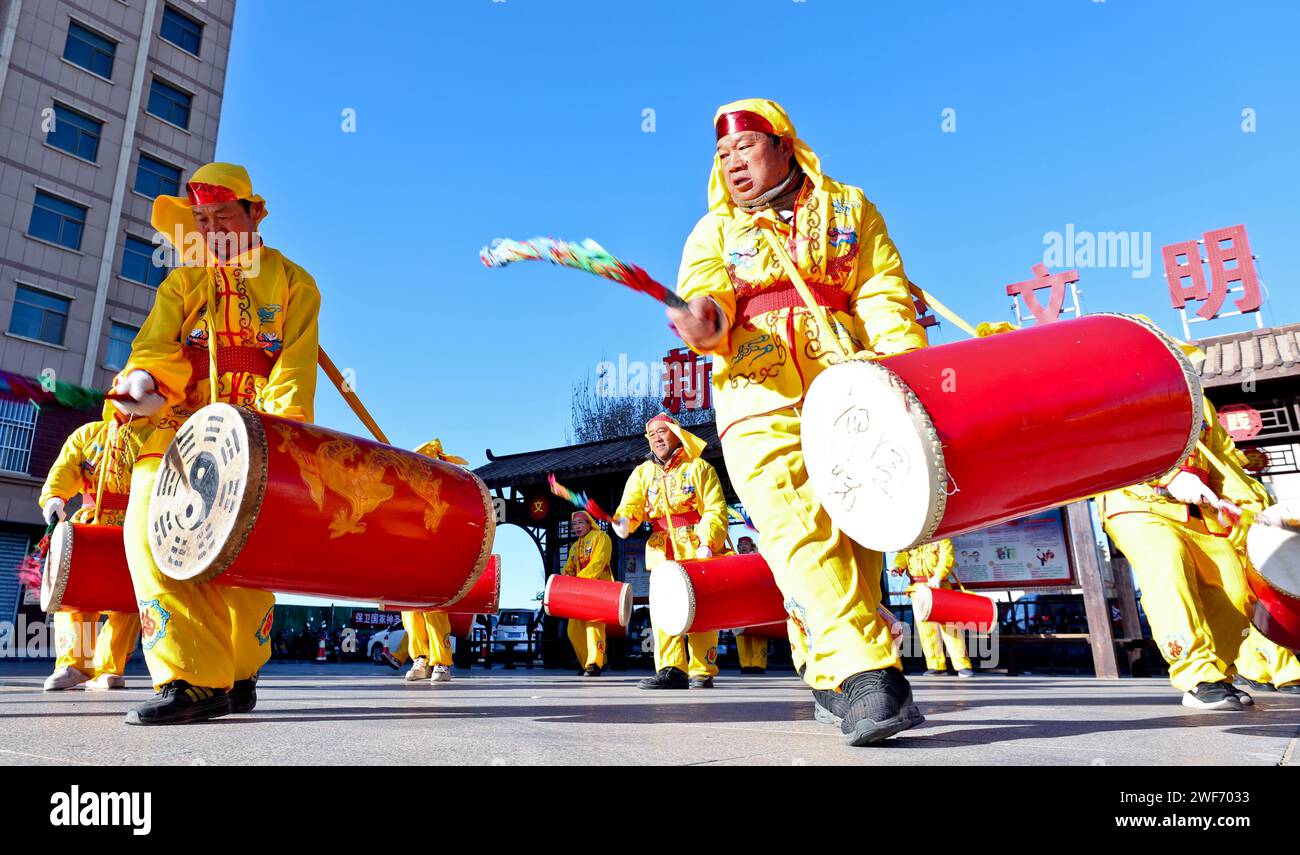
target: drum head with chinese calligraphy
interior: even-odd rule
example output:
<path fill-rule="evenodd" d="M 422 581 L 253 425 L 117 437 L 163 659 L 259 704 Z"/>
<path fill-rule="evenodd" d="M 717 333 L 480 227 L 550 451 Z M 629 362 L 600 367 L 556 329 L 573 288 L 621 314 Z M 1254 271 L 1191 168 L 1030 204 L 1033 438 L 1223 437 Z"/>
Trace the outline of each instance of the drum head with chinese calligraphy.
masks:
<path fill-rule="evenodd" d="M 947 475 L 939 435 L 919 399 L 896 374 L 877 362 L 853 361 L 829 367 L 814 380 L 807 394 L 801 417 L 801 441 L 807 469 L 816 496 L 835 524 L 857 543 L 881 552 L 905 549 L 930 539 L 941 522 L 946 502 Z"/>
<path fill-rule="evenodd" d="M 224 572 L 238 555 L 254 525 L 265 491 L 267 474 L 266 437 L 262 423 L 253 412 L 225 404 L 211 404 L 197 411 L 183 424 L 165 454 L 149 500 L 149 545 L 159 569 L 170 578 L 187 581 L 208 581 Z"/>

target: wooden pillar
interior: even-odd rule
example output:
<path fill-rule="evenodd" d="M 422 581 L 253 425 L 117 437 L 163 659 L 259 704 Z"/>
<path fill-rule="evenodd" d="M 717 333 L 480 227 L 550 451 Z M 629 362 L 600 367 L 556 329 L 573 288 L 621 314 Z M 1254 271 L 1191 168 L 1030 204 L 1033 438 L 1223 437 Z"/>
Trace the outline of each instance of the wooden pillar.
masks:
<path fill-rule="evenodd" d="M 1103 679 L 1118 679 L 1119 675 L 1108 605 L 1105 595 L 1104 581 L 1095 541 L 1089 504 L 1086 500 L 1069 504 L 1066 509 L 1066 526 L 1072 560 L 1083 594 L 1089 631 L 1089 637 L 1096 677 Z"/>

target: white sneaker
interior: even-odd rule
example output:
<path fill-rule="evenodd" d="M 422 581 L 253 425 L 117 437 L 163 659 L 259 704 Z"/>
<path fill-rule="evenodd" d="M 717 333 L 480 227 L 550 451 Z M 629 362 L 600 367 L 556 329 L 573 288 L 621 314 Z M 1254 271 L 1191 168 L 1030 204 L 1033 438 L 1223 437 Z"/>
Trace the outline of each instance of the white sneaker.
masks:
<path fill-rule="evenodd" d="M 405 681 L 414 682 L 425 680 L 430 677 L 430 671 L 427 659 L 422 656 L 416 658 L 413 662 L 411 667 L 404 677 Z"/>
<path fill-rule="evenodd" d="M 104 673 L 96 677 L 85 684 L 85 690 L 90 691 L 104 691 L 116 689 L 124 689 L 126 684 L 123 676 L 109 673 Z"/>
<path fill-rule="evenodd" d="M 43 691 L 57 691 L 71 689 L 91 679 L 89 675 L 73 667 L 65 667 L 55 670 L 44 682 Z"/>
<path fill-rule="evenodd" d="M 431 684 L 451 682 L 452 677 L 450 667 L 445 665 L 434 665 L 432 671 L 430 682 Z"/>

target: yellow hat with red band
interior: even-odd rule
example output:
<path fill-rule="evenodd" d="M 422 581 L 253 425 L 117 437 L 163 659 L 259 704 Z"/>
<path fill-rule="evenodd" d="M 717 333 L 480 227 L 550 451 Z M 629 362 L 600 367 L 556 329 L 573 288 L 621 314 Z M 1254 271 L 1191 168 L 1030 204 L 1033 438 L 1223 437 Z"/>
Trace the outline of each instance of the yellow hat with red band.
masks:
<path fill-rule="evenodd" d="M 807 144 L 799 138 L 791 121 L 783 108 L 777 102 L 765 99 L 744 99 L 721 106 L 715 113 L 714 122 L 717 139 L 741 131 L 751 130 L 791 139 L 794 159 L 816 188 L 820 189 L 824 178 L 819 159 Z M 708 200 L 710 210 L 733 205 L 724 177 L 720 161 L 715 152 L 714 161 L 709 183 Z"/>
<path fill-rule="evenodd" d="M 170 240 L 176 237 L 178 229 L 183 236 L 197 230 L 191 208 L 198 205 L 244 200 L 263 204 L 255 214 L 254 225 L 260 223 L 267 213 L 264 199 L 253 192 L 250 178 L 246 169 L 238 164 L 215 162 L 204 165 L 193 173 L 186 185 L 186 196 L 159 195 L 154 202 L 150 224 Z"/>

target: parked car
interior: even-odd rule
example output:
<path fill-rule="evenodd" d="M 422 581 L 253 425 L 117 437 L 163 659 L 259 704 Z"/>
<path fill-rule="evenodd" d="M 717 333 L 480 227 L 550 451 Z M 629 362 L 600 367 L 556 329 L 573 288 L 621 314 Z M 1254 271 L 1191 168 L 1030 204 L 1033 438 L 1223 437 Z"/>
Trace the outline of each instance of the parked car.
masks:
<path fill-rule="evenodd" d="M 405 635 L 404 627 L 399 623 L 388 628 L 377 632 L 370 636 L 367 645 L 367 656 L 374 664 L 385 664 L 381 654 L 386 646 L 391 653 L 397 651 L 402 645 Z"/>
<path fill-rule="evenodd" d="M 537 624 L 537 613 L 526 609 L 505 609 L 498 613 L 490 638 L 492 642 L 491 649 L 493 653 L 509 653 L 515 650 L 526 651 L 528 642 Z"/>

